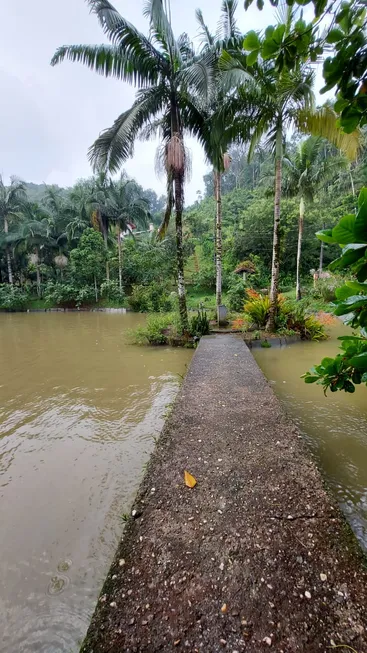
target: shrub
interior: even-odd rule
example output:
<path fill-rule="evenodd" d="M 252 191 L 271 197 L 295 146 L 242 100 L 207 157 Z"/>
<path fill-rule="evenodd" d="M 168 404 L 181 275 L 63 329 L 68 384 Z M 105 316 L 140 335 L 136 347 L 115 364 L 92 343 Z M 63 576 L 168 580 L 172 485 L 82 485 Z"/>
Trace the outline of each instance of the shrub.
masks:
<path fill-rule="evenodd" d="M 208 265 L 201 267 L 200 271 L 192 273 L 192 281 L 195 290 L 200 290 L 202 289 L 207 290 L 211 290 L 215 289 L 216 285 L 216 273 L 215 269 L 213 265 Z"/>
<path fill-rule="evenodd" d="M 8 284 L 0 284 L 0 308 L 3 309 L 10 310 L 8 311 L 20 310 L 24 308 L 29 300 L 29 296 L 27 292 L 22 288 Z"/>
<path fill-rule="evenodd" d="M 111 281 L 105 281 L 101 284 L 100 289 L 101 296 L 106 299 L 114 301 L 123 302 L 125 295 L 123 289 L 120 289 L 119 283 L 116 281 L 109 280 Z"/>
<path fill-rule="evenodd" d="M 153 282 L 148 285 L 134 285 L 132 288 L 132 292 L 128 299 L 129 306 L 136 312 L 155 312 L 153 313 L 171 311 L 174 307 L 174 296 L 167 285 L 157 282 Z"/>
<path fill-rule="evenodd" d="M 46 286 L 44 296 L 45 300 L 49 305 L 54 306 L 75 307 L 79 308 L 83 305 L 87 304 L 88 305 L 95 303 L 95 289 L 91 286 L 85 286 L 79 287 L 71 283 L 62 283 L 49 281 Z"/>
<path fill-rule="evenodd" d="M 321 299 L 326 302 L 330 302 L 336 300 L 336 295 L 335 293 L 337 288 L 340 287 L 343 282 L 343 278 L 339 276 L 334 276 L 329 278 L 324 279 L 320 279 L 316 281 L 316 285 L 310 291 L 311 296 L 317 299 Z"/>
<path fill-rule="evenodd" d="M 245 314 L 247 315 L 256 327 L 261 328 L 265 328 L 268 318 L 271 304 L 268 296 L 258 296 L 245 302 L 244 307 Z"/>
<path fill-rule="evenodd" d="M 202 309 L 197 311 L 197 315 L 193 317 L 191 321 L 190 328 L 191 335 L 200 337 L 206 335 L 208 335 L 210 330 L 208 317 L 206 312 Z"/>
<path fill-rule="evenodd" d="M 302 339 L 319 340 L 327 338 L 327 336 L 324 325 L 313 315 L 308 315 L 305 308 L 299 303 L 287 302 L 283 302 L 280 306 L 277 319 L 277 328 L 283 328 L 294 331 L 300 334 Z"/>
<path fill-rule="evenodd" d="M 243 280 L 236 275 L 231 275 L 229 282 L 227 294 L 228 302 L 230 310 L 233 311 L 239 312 L 243 309 L 243 305 L 246 298 L 246 288 Z"/>
<path fill-rule="evenodd" d="M 178 315 L 174 313 L 168 313 L 166 314 L 152 314 L 147 317 L 146 324 L 138 326 L 136 329 L 130 332 L 131 341 L 135 344 L 142 345 L 150 344 L 151 345 L 163 345 L 169 343 L 169 338 L 178 334 L 178 329 L 177 325 L 178 319 Z"/>

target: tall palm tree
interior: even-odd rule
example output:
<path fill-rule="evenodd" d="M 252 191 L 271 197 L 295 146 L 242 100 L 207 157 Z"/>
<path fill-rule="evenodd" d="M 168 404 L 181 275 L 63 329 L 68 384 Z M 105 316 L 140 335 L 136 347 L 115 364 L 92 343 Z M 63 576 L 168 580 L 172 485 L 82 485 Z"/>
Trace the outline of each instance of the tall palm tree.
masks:
<path fill-rule="evenodd" d="M 55 65 L 65 59 L 81 62 L 103 75 L 124 80 L 139 87 L 134 104 L 119 116 L 111 127 L 102 132 L 90 149 L 89 158 L 96 170 L 107 170 L 112 173 L 118 171 L 121 165 L 132 153 L 135 140 L 142 132 L 147 136 L 157 119 L 163 119 L 164 127 L 161 131 L 163 140 L 161 152 L 167 177 L 167 205 L 163 225 L 160 233 L 164 235 L 174 207 L 175 211 L 177 258 L 177 274 L 179 305 L 182 330 L 188 330 L 188 320 L 184 279 L 183 234 L 182 219 L 184 200 L 184 185 L 188 161 L 183 138 L 185 124 L 195 125 L 200 118 L 197 106 L 189 99 L 188 90 L 193 89 L 199 95 L 207 94 L 211 80 L 210 70 L 200 58 L 196 57 L 188 37 L 184 34 L 176 38 L 171 27 L 170 16 L 164 9 L 162 0 L 148 0 L 144 12 L 150 23 L 150 37 L 146 37 L 117 12 L 108 0 L 87 0 L 91 10 L 96 16 L 111 45 L 96 46 L 63 46 L 56 51 L 51 63 Z"/>
<path fill-rule="evenodd" d="M 26 200 L 26 188 L 24 182 L 14 177 L 11 178 L 9 186 L 6 186 L 0 174 L 0 229 L 3 231 L 8 275 L 8 281 L 12 286 L 14 282 L 12 268 L 10 240 L 9 239 L 9 227 L 12 223 L 21 220 L 23 207 Z"/>
<path fill-rule="evenodd" d="M 213 168 L 214 190 L 216 208 L 215 231 L 216 292 L 216 299 L 217 311 L 222 302 L 222 175 L 230 167 L 230 157 L 227 151 L 234 142 L 242 142 L 250 135 L 242 110 L 238 119 L 238 100 L 232 95 L 228 95 L 221 85 L 218 77 L 211 95 L 203 110 L 204 117 L 203 128 L 199 138 L 204 146 L 207 158 Z M 212 53 L 216 69 L 222 52 L 227 48 L 240 47 L 242 41 L 241 34 L 236 24 L 235 15 L 238 4 L 237 0 L 222 0 L 221 16 L 216 34 L 212 34 L 206 24 L 201 10 L 196 10 L 196 17 L 200 27 L 202 53 Z"/>
<path fill-rule="evenodd" d="M 280 74 L 271 62 L 261 60 L 253 66 L 248 66 L 247 56 L 242 53 L 227 52 L 222 55 L 221 65 L 226 83 L 239 86 L 239 93 L 243 94 L 244 106 L 253 105 L 257 110 L 256 125 L 252 134 L 249 151 L 250 158 L 260 140 L 265 139 L 265 145 L 273 151 L 275 163 L 273 248 L 270 295 L 271 305 L 267 327 L 272 332 L 275 328 L 279 282 L 281 195 L 285 136 L 288 130 L 295 128 L 305 133 L 323 136 L 353 158 L 358 148 L 359 136 L 355 133 L 349 135 L 342 133 L 337 125 L 337 115 L 328 107 L 316 111 L 313 91 L 314 73 L 308 64 L 301 63 L 293 70 L 284 69 Z M 292 15 L 290 7 L 286 27 L 290 29 Z"/>
<path fill-rule="evenodd" d="M 298 195 L 300 200 L 299 207 L 299 220 L 297 254 L 296 287 L 296 299 L 301 300 L 300 277 L 301 254 L 305 209 L 307 203 L 312 202 L 318 189 L 339 170 L 348 168 L 348 162 L 346 157 L 342 156 L 337 152 L 333 153 L 325 149 L 325 141 L 322 137 L 311 136 L 300 143 L 292 159 L 284 159 L 287 166 L 286 181 L 286 191 L 290 195 Z"/>
<path fill-rule="evenodd" d="M 26 202 L 23 207 L 22 219 L 17 228 L 10 236 L 11 241 L 16 248 L 22 245 L 29 254 L 30 262 L 35 266 L 36 274 L 37 294 L 41 298 L 41 276 L 40 272 L 41 252 L 45 245 L 56 246 L 56 242 L 51 238 L 52 222 L 52 216 L 42 207 L 36 203 Z"/>
<path fill-rule="evenodd" d="M 142 228 L 146 228 L 150 217 L 149 206 L 149 202 L 141 196 L 141 190 L 136 182 L 122 175 L 117 183 L 110 179 L 104 210 L 109 222 L 115 225 L 117 237 L 119 268 L 119 286 L 122 291 L 122 232 L 130 231 L 132 234 L 132 225 Z"/>

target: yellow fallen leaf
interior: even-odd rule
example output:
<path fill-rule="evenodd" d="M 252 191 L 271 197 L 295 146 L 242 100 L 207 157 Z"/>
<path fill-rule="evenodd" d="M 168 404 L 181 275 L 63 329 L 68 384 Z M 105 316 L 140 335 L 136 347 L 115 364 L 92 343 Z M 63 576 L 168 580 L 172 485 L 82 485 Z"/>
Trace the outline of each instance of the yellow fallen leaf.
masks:
<path fill-rule="evenodd" d="M 190 473 L 185 470 L 184 473 L 184 480 L 187 487 L 191 488 L 195 487 L 195 486 L 197 483 L 196 479 Z"/>

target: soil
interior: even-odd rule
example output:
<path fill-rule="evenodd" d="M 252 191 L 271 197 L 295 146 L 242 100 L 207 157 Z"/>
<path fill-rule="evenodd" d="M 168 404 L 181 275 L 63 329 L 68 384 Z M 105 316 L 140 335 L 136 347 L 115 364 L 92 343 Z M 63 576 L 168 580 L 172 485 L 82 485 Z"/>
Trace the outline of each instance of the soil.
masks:
<path fill-rule="evenodd" d="M 270 650 L 280 653 L 327 653 L 335 646 L 347 645 L 359 653 L 367 652 L 367 580 L 362 553 L 334 501 L 324 488 L 320 474 L 297 429 L 287 418 L 241 337 L 220 334 L 202 339 L 171 415 L 167 422 L 134 505 L 132 515 L 100 596 L 94 616 L 82 649 L 83 653 L 120 653 L 168 651 L 252 653 Z M 189 471 L 198 481 L 194 488 L 185 487 L 184 470 Z M 342 647 L 338 651 L 352 650 Z"/>

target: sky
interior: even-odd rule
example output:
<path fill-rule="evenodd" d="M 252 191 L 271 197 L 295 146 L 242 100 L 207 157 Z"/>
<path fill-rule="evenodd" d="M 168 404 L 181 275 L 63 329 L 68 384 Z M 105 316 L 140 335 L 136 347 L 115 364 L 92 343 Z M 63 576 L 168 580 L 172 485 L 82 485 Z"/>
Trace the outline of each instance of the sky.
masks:
<path fill-rule="evenodd" d="M 89 8 L 84 0 L 14 0 L 2 3 L 1 12 L 2 32 L 0 42 L 0 172 L 7 181 L 12 174 L 28 181 L 69 186 L 79 178 L 92 175 L 87 158 L 87 150 L 102 130 L 112 124 L 116 117 L 132 104 L 135 92 L 134 88 L 118 80 L 106 79 L 78 63 L 65 62 L 53 68 L 49 62 L 58 46 L 66 44 L 98 44 L 106 40 L 95 15 L 89 14 Z M 220 15 L 220 0 L 171 0 L 173 26 L 176 34 L 186 31 L 193 39 L 197 33 L 195 10 L 199 5 L 210 28 L 214 30 Z M 154 163 L 157 142 L 140 143 L 136 145 L 133 159 L 129 160 L 124 167 L 144 188 L 153 188 L 158 194 L 165 193 L 164 180 L 157 178 Z M 186 201 L 188 205 L 196 200 L 198 191 L 203 189 L 203 176 L 208 170 L 200 147 L 193 139 L 187 142 L 192 158 L 192 176 L 186 187 Z M 255 6 L 245 13 L 243 0 L 239 0 L 237 14 L 239 27 L 244 33 L 250 29 L 261 29 L 275 21 L 270 5 L 260 13 Z M 147 22 L 142 13 L 145 0 L 115 0 L 114 4 L 119 12 L 142 31 L 147 33 Z"/>

